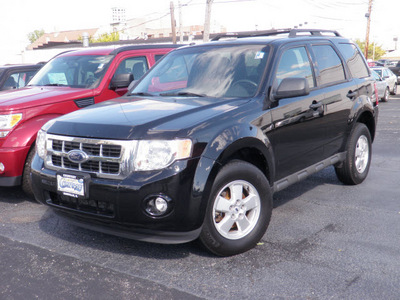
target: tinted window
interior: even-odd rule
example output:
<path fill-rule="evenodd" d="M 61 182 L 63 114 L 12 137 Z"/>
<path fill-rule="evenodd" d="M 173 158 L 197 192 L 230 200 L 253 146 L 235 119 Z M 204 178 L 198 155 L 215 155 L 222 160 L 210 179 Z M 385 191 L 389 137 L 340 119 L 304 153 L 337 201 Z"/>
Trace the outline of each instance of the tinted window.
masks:
<path fill-rule="evenodd" d="M 2 90 L 15 89 L 17 89 L 25 86 L 37 71 L 33 71 L 25 71 L 13 73 L 7 78 L 3 86 Z"/>
<path fill-rule="evenodd" d="M 299 47 L 286 50 L 283 54 L 280 60 L 277 71 L 276 76 L 276 80 L 277 87 L 284 78 L 294 77 L 297 78 L 306 78 L 308 82 L 310 88 L 314 87 L 314 79 L 313 74 L 308 56 L 305 47 Z"/>
<path fill-rule="evenodd" d="M 368 77 L 369 75 L 368 68 L 364 61 L 362 55 L 355 45 L 351 44 L 340 44 L 339 47 L 344 57 L 347 62 L 347 64 L 353 77 L 357 78 L 361 78 Z"/>
<path fill-rule="evenodd" d="M 156 62 L 164 56 L 164 54 L 160 55 L 155 55 L 155 60 Z"/>
<path fill-rule="evenodd" d="M 314 52 L 319 70 L 319 85 L 324 85 L 331 84 L 345 80 L 345 75 L 343 66 L 341 61 L 335 50 L 329 45 L 313 45 L 312 47 Z"/>
<path fill-rule="evenodd" d="M 146 57 L 132 57 L 124 60 L 120 63 L 116 72 L 116 74 L 133 74 L 134 78 L 134 80 L 137 80 L 141 78 L 148 69 L 148 65 Z"/>

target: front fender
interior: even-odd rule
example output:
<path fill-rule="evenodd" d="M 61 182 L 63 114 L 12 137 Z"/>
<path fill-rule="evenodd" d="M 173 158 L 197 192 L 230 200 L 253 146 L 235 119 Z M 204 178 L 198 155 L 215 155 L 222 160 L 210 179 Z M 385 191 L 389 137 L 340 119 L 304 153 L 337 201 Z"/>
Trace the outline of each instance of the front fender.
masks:
<path fill-rule="evenodd" d="M 271 186 L 275 167 L 273 157 L 273 150 L 267 137 L 259 130 L 253 126 L 236 126 L 231 128 L 227 128 L 213 138 L 204 150 L 201 156 L 196 169 L 193 181 L 192 195 L 193 203 L 197 203 L 197 207 L 201 221 L 204 217 L 212 187 L 219 170 L 228 162 L 235 159 L 240 159 L 256 165 L 267 177 Z"/>
<path fill-rule="evenodd" d="M 15 128 L 7 137 L 2 146 L 2 147 L 7 148 L 29 147 L 33 144 L 36 139 L 37 133 L 44 124 L 50 120 L 55 118 L 61 116 L 60 114 L 49 114 L 47 115 L 43 115 L 32 118 L 24 122 Z"/>

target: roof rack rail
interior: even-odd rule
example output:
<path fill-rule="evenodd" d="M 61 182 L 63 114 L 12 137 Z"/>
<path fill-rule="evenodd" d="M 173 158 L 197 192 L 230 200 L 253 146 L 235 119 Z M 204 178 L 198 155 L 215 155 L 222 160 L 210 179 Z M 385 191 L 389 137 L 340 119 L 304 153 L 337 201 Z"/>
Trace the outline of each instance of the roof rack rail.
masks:
<path fill-rule="evenodd" d="M 294 37 L 298 36 L 298 33 L 308 33 L 312 36 L 323 36 L 325 32 L 326 33 L 329 33 L 337 37 L 341 37 L 341 36 L 338 32 L 334 30 L 316 29 L 292 29 L 289 34 L 289 37 Z"/>
<path fill-rule="evenodd" d="M 223 38 L 238 38 L 253 37 L 270 36 L 282 34 L 288 34 L 289 37 L 306 36 L 298 33 L 307 33 L 311 36 L 322 36 L 326 33 L 329 33 L 337 37 L 342 37 L 338 32 L 333 30 L 315 29 L 299 29 L 295 28 L 295 29 L 288 28 L 286 29 L 276 29 L 260 31 L 236 32 L 230 32 L 217 35 L 210 40 L 213 41 L 217 41 Z"/>
<path fill-rule="evenodd" d="M 248 37 L 265 36 L 289 33 L 291 29 L 273 29 L 269 30 L 257 31 L 235 32 L 226 32 L 228 33 L 217 34 L 213 39 L 212 37 L 211 41 L 217 41 L 223 38 L 243 38 Z"/>

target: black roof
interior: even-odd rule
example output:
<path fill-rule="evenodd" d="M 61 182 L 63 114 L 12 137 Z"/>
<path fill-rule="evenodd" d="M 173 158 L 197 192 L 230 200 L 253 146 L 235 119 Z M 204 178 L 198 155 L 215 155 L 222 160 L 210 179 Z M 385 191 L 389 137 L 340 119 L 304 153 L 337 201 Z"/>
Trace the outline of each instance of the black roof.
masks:
<path fill-rule="evenodd" d="M 8 64 L 1 66 L 0 65 L 0 69 L 4 70 L 5 69 L 15 69 L 26 68 L 30 68 L 35 69 L 40 68 L 42 67 L 44 63 L 39 63 L 35 64 Z"/>
<path fill-rule="evenodd" d="M 224 38 L 236 38 L 261 37 L 285 36 L 290 38 L 303 37 L 342 37 L 338 32 L 333 30 L 315 29 L 292 29 L 276 29 L 260 31 L 255 31 L 232 33 L 225 33 L 214 36 L 211 41 L 217 41 Z"/>

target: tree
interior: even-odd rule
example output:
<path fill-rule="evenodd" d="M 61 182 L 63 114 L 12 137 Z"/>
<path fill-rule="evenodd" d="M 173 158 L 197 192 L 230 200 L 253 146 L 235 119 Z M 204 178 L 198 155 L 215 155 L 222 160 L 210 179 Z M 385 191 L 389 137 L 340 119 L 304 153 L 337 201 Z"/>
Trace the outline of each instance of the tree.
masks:
<path fill-rule="evenodd" d="M 368 58 L 370 58 L 374 60 L 378 60 L 383 56 L 387 53 L 386 52 L 382 47 L 381 45 L 377 45 L 374 41 L 373 43 L 370 43 L 368 47 Z M 365 52 L 365 41 L 362 41 L 358 39 L 356 41 L 357 44 L 360 48 L 363 53 Z"/>
<path fill-rule="evenodd" d="M 93 41 L 95 43 L 106 42 L 110 42 L 119 41 L 119 32 L 113 32 L 109 33 L 105 33 L 101 34 L 98 38 Z"/>
<path fill-rule="evenodd" d="M 43 29 L 39 29 L 41 30 L 34 30 L 34 31 L 29 33 L 28 36 L 29 41 L 32 43 L 33 43 L 38 39 L 45 33 Z"/>

